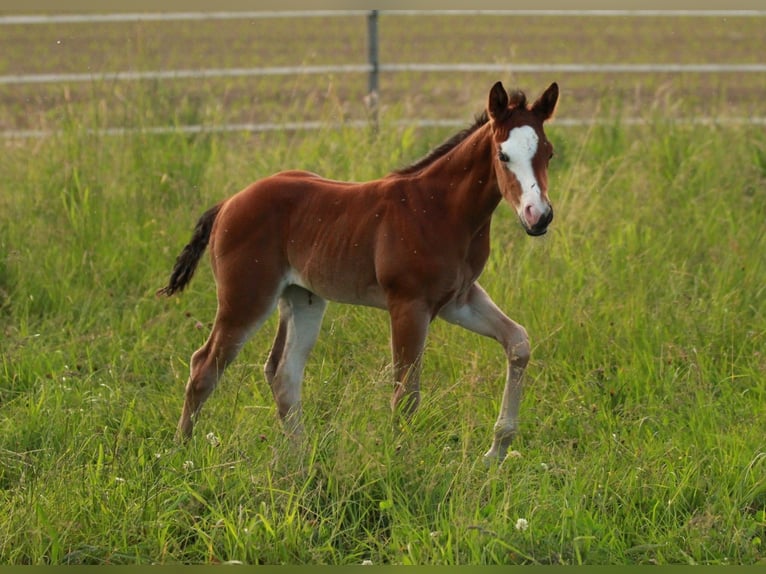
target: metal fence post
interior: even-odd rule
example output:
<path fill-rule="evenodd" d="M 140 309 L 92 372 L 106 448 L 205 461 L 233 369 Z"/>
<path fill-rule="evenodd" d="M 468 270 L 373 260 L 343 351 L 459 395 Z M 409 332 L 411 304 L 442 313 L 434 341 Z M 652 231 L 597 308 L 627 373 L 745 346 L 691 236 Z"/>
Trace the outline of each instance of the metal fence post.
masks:
<path fill-rule="evenodd" d="M 378 123 L 379 74 L 378 35 L 378 10 L 372 10 L 368 15 L 368 61 L 370 65 L 370 70 L 368 84 L 368 94 L 366 100 L 374 130 L 377 131 Z"/>

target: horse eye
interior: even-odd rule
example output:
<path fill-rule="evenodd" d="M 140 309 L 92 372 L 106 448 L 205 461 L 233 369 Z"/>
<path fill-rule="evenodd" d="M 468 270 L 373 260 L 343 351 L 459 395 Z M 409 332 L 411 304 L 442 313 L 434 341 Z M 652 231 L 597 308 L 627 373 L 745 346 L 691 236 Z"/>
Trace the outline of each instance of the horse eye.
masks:
<path fill-rule="evenodd" d="M 506 163 L 510 161 L 509 155 L 505 154 L 501 149 L 498 153 L 498 159 L 503 162 Z"/>

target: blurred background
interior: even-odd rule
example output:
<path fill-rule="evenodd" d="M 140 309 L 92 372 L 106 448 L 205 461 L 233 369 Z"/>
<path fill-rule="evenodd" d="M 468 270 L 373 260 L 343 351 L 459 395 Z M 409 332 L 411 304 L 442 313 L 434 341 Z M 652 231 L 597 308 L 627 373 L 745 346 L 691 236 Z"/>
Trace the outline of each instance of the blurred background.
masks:
<path fill-rule="evenodd" d="M 631 122 L 658 116 L 692 122 L 764 122 L 766 82 L 766 33 L 766 11 L 654 10 L 379 11 L 351 10 L 346 11 L 130 13 L 101 15 L 73 13 L 29 16 L 8 14 L 0 16 L 0 125 L 2 137 L 38 137 L 87 110 L 96 128 L 206 129 L 255 131 L 316 128 L 318 123 L 366 122 L 374 111 L 414 125 L 437 123 L 463 125 L 482 109 L 488 88 L 499 78 L 508 88 L 519 87 L 534 96 L 554 79 L 562 86 L 559 122 L 588 123 L 618 116 Z"/>

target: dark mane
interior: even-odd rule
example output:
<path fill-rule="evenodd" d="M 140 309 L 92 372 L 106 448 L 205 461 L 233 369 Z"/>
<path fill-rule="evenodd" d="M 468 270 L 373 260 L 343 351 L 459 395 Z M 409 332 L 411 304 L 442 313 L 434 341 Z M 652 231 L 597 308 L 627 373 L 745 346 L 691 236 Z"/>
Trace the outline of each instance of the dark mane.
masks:
<path fill-rule="evenodd" d="M 486 111 L 485 111 L 475 117 L 474 124 L 457 133 L 440 145 L 431 151 L 425 156 L 414 163 L 408 166 L 398 169 L 394 173 L 400 175 L 410 175 L 419 171 L 445 155 L 490 120 Z"/>

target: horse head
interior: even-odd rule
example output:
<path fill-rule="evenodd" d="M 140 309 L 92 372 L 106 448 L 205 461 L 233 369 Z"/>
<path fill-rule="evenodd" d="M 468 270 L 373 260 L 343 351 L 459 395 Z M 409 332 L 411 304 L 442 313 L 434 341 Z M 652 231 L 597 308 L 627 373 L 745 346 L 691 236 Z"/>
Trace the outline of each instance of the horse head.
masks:
<path fill-rule="evenodd" d="M 494 147 L 495 171 L 499 188 L 503 197 L 515 210 L 525 231 L 530 235 L 536 236 L 544 234 L 553 218 L 553 209 L 548 198 L 548 183 L 547 172 L 548 164 L 553 155 L 553 147 L 545 135 L 543 124 L 554 114 L 559 94 L 558 85 L 553 82 L 530 107 L 523 92 L 507 93 L 501 82 L 496 82 L 489 94 L 487 112 L 490 121 Z"/>

